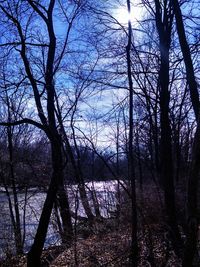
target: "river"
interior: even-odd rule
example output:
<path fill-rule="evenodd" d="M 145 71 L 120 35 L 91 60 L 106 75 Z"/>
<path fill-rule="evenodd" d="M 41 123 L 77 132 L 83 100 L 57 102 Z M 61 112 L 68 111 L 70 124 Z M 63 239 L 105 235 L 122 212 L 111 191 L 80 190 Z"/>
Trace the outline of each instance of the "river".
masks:
<path fill-rule="evenodd" d="M 24 249 L 25 252 L 28 251 L 33 241 L 37 228 L 38 223 L 43 205 L 45 199 L 46 193 L 42 192 L 39 192 L 37 188 L 31 188 L 27 193 L 21 192 L 18 193 L 18 200 L 19 204 L 20 214 L 22 225 L 21 224 L 23 235 L 25 236 Z M 86 183 L 87 192 L 90 203 L 93 210 L 94 210 L 91 194 L 95 192 L 97 197 L 100 209 L 100 212 L 103 217 L 109 217 L 111 212 L 116 209 L 116 199 L 117 181 L 101 181 L 97 182 L 92 182 Z M 9 211 L 8 200 L 4 188 L 0 187 L 0 211 L 1 209 L 0 218 L 0 256 L 4 257 L 5 253 L 9 251 L 13 253 L 14 249 L 14 245 L 13 228 L 11 222 Z M 86 216 L 79 197 L 77 185 L 70 185 L 66 187 L 69 198 L 70 207 L 73 212 L 75 212 L 77 206 L 77 211 L 78 215 L 82 216 Z M 52 214 L 47 236 L 45 244 L 45 248 L 51 245 L 56 245 L 60 244 L 60 238 L 55 220 L 55 216 L 56 215 Z M 78 194 L 78 198 L 76 197 Z"/>

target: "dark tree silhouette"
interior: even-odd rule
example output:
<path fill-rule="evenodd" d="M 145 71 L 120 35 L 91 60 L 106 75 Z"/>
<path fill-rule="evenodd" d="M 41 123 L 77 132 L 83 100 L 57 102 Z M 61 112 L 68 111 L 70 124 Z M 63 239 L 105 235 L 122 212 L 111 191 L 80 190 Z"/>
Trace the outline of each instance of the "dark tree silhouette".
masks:
<path fill-rule="evenodd" d="M 131 208 L 132 216 L 132 237 L 131 256 L 130 261 L 131 259 L 132 266 L 137 266 L 138 249 L 137 234 L 137 210 L 136 195 L 135 174 L 134 166 L 133 143 L 133 126 L 134 128 L 133 121 L 133 89 L 132 72 L 131 68 L 132 64 L 131 59 L 131 55 L 132 33 L 132 29 L 131 22 L 129 19 L 128 24 L 128 42 L 126 47 L 127 69 L 128 80 L 129 88 L 129 130 L 128 151 L 128 172 L 129 178 L 131 182 L 131 198 L 132 210 Z M 127 0 L 127 7 L 128 13 L 131 13 L 131 7 L 130 2 L 131 1 Z"/>
<path fill-rule="evenodd" d="M 160 89 L 160 116 L 161 138 L 160 148 L 161 162 L 161 181 L 163 185 L 165 201 L 165 205 L 168 218 L 168 222 L 171 228 L 172 236 L 174 242 L 180 240 L 179 232 L 177 224 L 176 212 L 175 205 L 175 195 L 174 178 L 174 174 L 172 154 L 172 136 L 169 113 L 170 92 L 169 89 L 169 53 L 171 42 L 171 36 L 173 17 L 174 16 L 172 10 L 171 1 L 164 1 L 164 5 L 162 6 L 159 0 L 155 0 L 156 13 L 155 14 L 156 24 L 159 37 L 160 61 L 160 67 L 158 81 Z"/>
<path fill-rule="evenodd" d="M 187 206 L 188 227 L 187 232 L 187 240 L 185 246 L 183 262 L 184 267 L 188 266 L 192 266 L 195 253 L 196 253 L 197 245 L 198 218 L 198 206 L 197 201 L 199 181 L 200 163 L 200 126 L 199 109 L 200 105 L 199 100 L 199 95 L 197 83 L 195 77 L 194 69 L 189 46 L 187 41 L 186 36 L 182 15 L 179 2 L 176 0 L 172 0 L 173 7 L 176 19 L 176 23 L 177 31 L 185 65 L 186 71 L 186 75 L 187 83 L 189 88 L 191 101 L 197 123 L 197 127 L 193 143 L 192 152 L 192 159 L 191 163 L 189 176 L 188 181 Z"/>

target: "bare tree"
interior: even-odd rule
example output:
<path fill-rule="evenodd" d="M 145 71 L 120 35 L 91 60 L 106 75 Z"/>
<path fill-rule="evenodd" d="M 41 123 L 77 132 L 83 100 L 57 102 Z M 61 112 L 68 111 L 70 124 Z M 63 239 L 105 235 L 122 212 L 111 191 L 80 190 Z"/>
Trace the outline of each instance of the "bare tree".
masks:
<path fill-rule="evenodd" d="M 53 14 L 55 6 L 55 1 L 51 0 L 46 6 L 38 2 L 28 1 L 19 3 L 14 1 L 11 6 L 7 0 L 0 4 L 0 8 L 4 17 L 6 18 L 13 30 L 17 33 L 19 42 L 16 45 L 20 47 L 18 50 L 25 70 L 25 74 L 31 86 L 34 97 L 35 104 L 40 122 L 35 121 L 27 118 L 12 122 L 0 123 L 5 126 L 18 125 L 24 123 L 29 123 L 41 129 L 46 133 L 51 145 L 52 169 L 53 170 L 51 180 L 43 208 L 34 242 L 28 254 L 28 266 L 40 266 L 40 258 L 44 244 L 53 205 L 56 199 L 56 195 L 58 194 L 59 204 L 61 208 L 61 215 L 67 244 L 70 244 L 73 235 L 71 219 L 68 200 L 64 187 L 64 179 L 63 172 L 64 164 L 62 150 L 62 139 L 58 130 L 57 126 L 55 110 L 56 110 L 55 99 L 55 84 L 54 77 L 66 48 L 66 42 L 65 44 L 56 65 L 56 39 L 53 21 Z M 33 20 L 34 17 L 43 24 L 48 37 L 47 44 L 38 43 L 34 45 L 34 42 L 29 43 L 27 40 L 26 31 Z M 28 45 L 35 47 L 40 47 L 44 57 L 43 64 L 44 77 L 42 82 L 40 82 L 36 74 L 35 67 L 31 65 Z M 3 45 L 14 46 L 16 42 L 11 42 Z M 43 96 L 45 92 L 46 104 L 45 106 Z M 42 51 L 43 46 L 47 48 L 46 52 Z M 71 28 L 72 21 L 69 21 L 69 28 Z M 26 17 L 24 21 L 24 14 L 21 12 L 25 12 Z M 22 22 L 22 21 L 26 23 L 27 29 Z M 43 85 L 43 89 L 41 91 L 41 84 Z"/>
<path fill-rule="evenodd" d="M 171 1 L 164 1 L 163 6 L 159 0 L 155 0 L 155 10 L 156 8 L 155 16 L 156 24 L 159 38 L 160 60 L 160 66 L 159 73 L 158 82 L 160 89 L 160 116 L 161 138 L 161 181 L 163 185 L 165 200 L 165 205 L 168 218 L 168 222 L 171 228 L 172 238 L 175 242 L 175 246 L 178 250 L 177 242 L 179 244 L 180 238 L 177 222 L 175 204 L 175 198 L 174 175 L 172 153 L 172 137 L 170 121 L 169 112 L 170 93 L 169 88 L 169 53 L 171 41 L 171 36 L 173 17 L 173 13 L 171 3 Z"/>
<path fill-rule="evenodd" d="M 127 71 L 129 87 L 129 127 L 128 160 L 128 166 L 129 178 L 131 182 L 131 195 L 132 211 L 131 209 L 132 215 L 132 241 L 131 254 L 131 258 L 132 266 L 137 266 L 138 249 L 137 236 L 137 212 L 136 195 L 135 174 L 134 168 L 133 147 L 133 86 L 131 65 L 131 53 L 132 33 L 132 29 L 131 22 L 129 19 L 128 24 L 128 41 L 126 49 L 127 65 Z M 127 0 L 127 8 L 129 15 L 131 12 L 131 5 L 129 0 Z"/>
<path fill-rule="evenodd" d="M 195 77 L 194 69 L 189 46 L 187 41 L 186 36 L 182 14 L 180 4 L 177 0 L 173 0 L 172 2 L 175 15 L 176 19 L 176 23 L 177 31 L 179 37 L 179 41 L 184 60 L 186 71 L 187 84 L 188 84 L 190 92 L 190 96 L 193 108 L 197 123 L 197 128 L 195 134 L 192 150 L 192 158 L 188 182 L 187 203 L 187 214 L 188 220 L 187 239 L 185 247 L 183 262 L 183 266 L 192 266 L 194 258 L 195 253 L 197 248 L 197 241 L 198 221 L 198 217 L 197 206 L 198 208 L 197 199 L 199 181 L 200 163 L 199 159 L 200 157 L 199 153 L 200 147 L 200 131 L 199 108 L 200 105 L 199 100 L 199 95 L 197 83 Z"/>

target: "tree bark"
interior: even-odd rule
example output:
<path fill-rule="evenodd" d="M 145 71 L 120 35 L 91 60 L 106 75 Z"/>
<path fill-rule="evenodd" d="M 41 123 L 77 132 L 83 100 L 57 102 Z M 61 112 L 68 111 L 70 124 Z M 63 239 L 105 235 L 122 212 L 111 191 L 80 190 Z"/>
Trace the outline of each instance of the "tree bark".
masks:
<path fill-rule="evenodd" d="M 160 0 L 155 0 L 156 12 L 156 25 L 159 37 L 160 61 L 160 67 L 158 81 L 160 89 L 160 116 L 161 138 L 160 148 L 161 152 L 161 182 L 163 186 L 164 192 L 165 206 L 167 215 L 168 223 L 170 227 L 171 231 L 171 237 L 175 248 L 177 253 L 179 253 L 180 240 L 180 236 L 177 223 L 175 203 L 175 196 L 174 175 L 172 153 L 172 137 L 170 121 L 169 112 L 170 93 L 169 90 L 169 52 L 171 41 L 171 34 L 173 15 L 170 10 L 171 10 L 171 6 L 170 1 L 165 1 L 164 7 L 161 7 Z"/>
<path fill-rule="evenodd" d="M 14 166 L 13 149 L 13 132 L 14 128 L 12 126 L 8 126 L 7 128 L 8 146 L 9 155 L 10 175 L 12 187 L 12 189 L 14 200 L 14 210 L 15 212 L 12 211 L 13 215 L 12 213 L 13 221 L 12 219 L 14 229 L 15 243 L 16 250 L 17 254 L 23 254 L 23 244 L 21 228 L 21 224 L 19 208 L 18 196 L 17 192 L 16 185 L 14 170 Z M 6 99 L 8 110 L 8 122 L 11 122 L 11 108 L 9 99 L 7 93 L 6 95 Z M 10 212 L 12 209 L 12 207 L 10 207 Z M 14 217 L 15 215 L 15 219 Z"/>
<path fill-rule="evenodd" d="M 184 27 L 182 15 L 180 7 L 178 0 L 172 0 L 173 7 L 176 20 L 177 32 L 179 37 L 179 41 L 185 64 L 186 72 L 187 84 L 188 82 L 190 92 L 190 96 L 193 108 L 195 114 L 196 120 L 198 120 L 199 114 L 200 103 L 199 100 L 199 94 L 196 80 L 195 79 L 193 63 L 192 62 L 190 49 L 187 41 Z"/>
<path fill-rule="evenodd" d="M 172 0 L 176 20 L 177 32 L 179 37 L 179 41 L 185 64 L 187 81 L 189 88 L 190 92 L 190 96 L 193 108 L 197 123 L 197 127 L 193 144 L 192 151 L 192 159 L 191 163 L 189 176 L 188 180 L 187 199 L 187 215 L 188 219 L 187 228 L 187 235 L 185 247 L 184 252 L 183 263 L 183 267 L 193 266 L 192 265 L 194 257 L 197 247 L 197 239 L 198 223 L 197 198 L 199 181 L 200 165 L 200 132 L 199 109 L 200 105 L 199 100 L 199 95 L 197 83 L 195 78 L 194 69 L 192 61 L 190 49 L 187 41 L 184 26 L 183 19 L 181 11 L 179 2 L 176 0 Z"/>
<path fill-rule="evenodd" d="M 13 221 L 14 225 L 13 224 L 14 230 L 15 242 L 16 250 L 17 254 L 23 254 L 23 243 L 22 238 L 21 225 L 19 209 L 19 205 L 15 179 L 13 161 L 13 145 L 12 134 L 12 130 L 10 126 L 8 126 L 7 130 L 8 140 L 9 158 L 10 171 L 12 188 L 13 193 L 14 201 L 15 220 Z"/>
<path fill-rule="evenodd" d="M 51 144 L 52 152 L 52 156 L 53 172 L 46 199 L 43 208 L 34 242 L 28 254 L 27 261 L 27 267 L 40 266 L 40 259 L 46 236 L 50 219 L 51 214 L 53 207 L 53 205 L 56 200 L 56 196 L 60 186 L 62 189 L 63 183 L 63 175 L 62 154 L 61 145 L 59 141 L 54 140 Z M 68 225 L 66 230 L 68 234 L 67 233 L 68 240 L 66 240 L 70 242 L 72 238 L 72 224 L 70 218 L 71 218 L 68 207 L 68 200 L 66 205 L 62 211 L 65 212 L 68 219 Z"/>
<path fill-rule="evenodd" d="M 71 219 L 69 204 L 68 196 L 65 190 L 64 185 L 63 178 L 59 187 L 57 196 L 60 210 L 60 213 L 62 221 L 62 225 L 63 229 L 61 237 L 62 239 L 62 244 L 66 246 L 66 247 L 70 247 L 72 241 L 73 233 L 73 229 Z"/>
<path fill-rule="evenodd" d="M 131 182 L 131 201 L 132 211 L 131 209 L 132 215 L 132 229 L 131 252 L 130 259 L 132 266 L 136 267 L 137 265 L 138 252 L 137 231 L 137 210 L 136 195 L 135 174 L 134 166 L 133 147 L 133 83 L 132 79 L 131 62 L 131 55 L 132 33 L 132 27 L 130 19 L 128 22 L 128 41 L 126 49 L 127 65 L 127 70 L 129 89 L 129 131 L 128 152 L 128 168 L 129 178 Z M 131 10 L 130 0 L 127 0 L 127 9 L 130 14 Z"/>
<path fill-rule="evenodd" d="M 91 223 L 93 222 L 94 216 L 91 210 L 88 199 L 85 187 L 82 171 L 80 162 L 80 158 L 79 153 L 77 145 L 76 148 L 78 155 L 78 163 L 76 163 L 73 152 L 68 139 L 67 135 L 65 133 L 64 128 L 62 125 L 65 141 L 66 145 L 66 149 L 70 160 L 74 169 L 76 182 L 78 183 L 78 185 L 81 201 L 86 214 L 88 218 Z M 74 140 L 74 141 L 76 145 L 75 137 Z"/>
<path fill-rule="evenodd" d="M 198 121 L 197 129 L 195 135 L 192 151 L 192 158 L 188 182 L 188 189 L 187 210 L 188 223 L 187 226 L 187 235 L 185 247 L 184 252 L 183 263 L 183 267 L 185 267 L 192 266 L 194 258 L 197 248 L 197 243 L 198 221 L 199 223 L 198 214 L 198 203 L 197 205 L 199 180 L 200 170 L 200 121 Z"/>

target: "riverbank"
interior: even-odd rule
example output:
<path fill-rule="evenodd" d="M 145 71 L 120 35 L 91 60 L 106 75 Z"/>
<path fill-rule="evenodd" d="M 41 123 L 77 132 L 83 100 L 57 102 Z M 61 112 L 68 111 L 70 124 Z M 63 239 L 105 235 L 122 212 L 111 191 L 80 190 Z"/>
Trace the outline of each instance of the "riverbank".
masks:
<path fill-rule="evenodd" d="M 106 227 L 108 222 L 104 221 L 101 227 L 105 230 L 92 235 L 85 239 L 78 237 L 71 247 L 72 248 L 65 249 L 61 246 L 55 247 L 50 247 L 44 250 L 42 256 L 42 267 L 95 267 L 99 266 L 110 267 L 130 266 L 129 259 L 131 243 L 130 236 L 131 230 L 129 225 L 124 224 L 124 227 L 120 226 L 120 228 L 110 230 Z M 149 235 L 149 230 L 147 226 L 143 231 L 139 231 L 138 237 L 139 245 L 138 267 L 150 266 L 154 266 L 158 267 L 165 266 L 181 267 L 181 261 L 175 254 L 169 241 L 167 238 L 166 233 L 167 229 L 158 225 L 152 225 L 150 230 L 151 232 L 151 238 Z M 26 255 L 20 257 L 16 257 L 6 261 L 1 264 L 2 267 L 26 267 Z"/>

